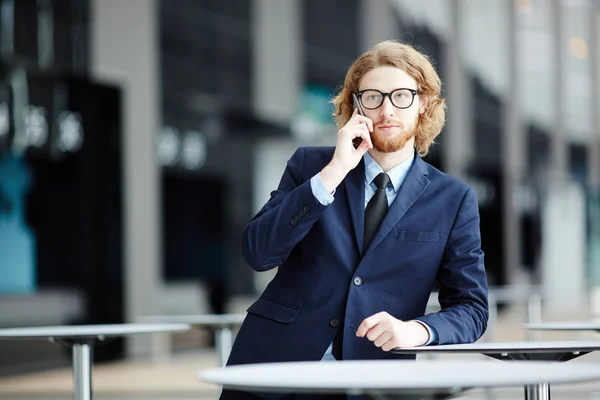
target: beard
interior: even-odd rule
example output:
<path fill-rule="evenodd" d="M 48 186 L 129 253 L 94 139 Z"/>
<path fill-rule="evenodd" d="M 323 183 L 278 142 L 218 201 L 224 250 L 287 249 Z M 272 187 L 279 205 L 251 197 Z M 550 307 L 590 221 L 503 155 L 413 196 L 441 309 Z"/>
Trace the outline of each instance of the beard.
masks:
<path fill-rule="evenodd" d="M 415 136 L 419 115 L 417 116 L 414 123 L 408 130 L 404 130 L 391 137 L 383 133 L 379 133 L 376 131 L 370 136 L 373 144 L 374 149 L 382 153 L 390 153 L 395 152 L 403 148 L 409 140 Z"/>

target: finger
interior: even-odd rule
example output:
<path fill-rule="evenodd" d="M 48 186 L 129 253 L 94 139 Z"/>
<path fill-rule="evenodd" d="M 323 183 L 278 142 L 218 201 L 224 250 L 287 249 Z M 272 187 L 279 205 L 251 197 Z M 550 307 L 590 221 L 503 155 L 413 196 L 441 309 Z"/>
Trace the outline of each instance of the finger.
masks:
<path fill-rule="evenodd" d="M 391 331 L 391 326 L 388 321 L 382 320 L 384 321 L 381 321 L 367 332 L 366 336 L 370 341 L 375 342 L 381 336 L 388 331 Z"/>
<path fill-rule="evenodd" d="M 375 346 L 382 348 L 383 348 L 384 345 L 392 346 L 393 345 L 393 332 L 392 330 L 387 330 L 384 332 L 373 342 Z M 392 344 L 387 344 L 390 342 L 392 342 Z"/>
<path fill-rule="evenodd" d="M 372 144 L 370 138 L 370 134 L 366 125 L 361 123 L 361 124 L 345 128 L 340 130 L 339 134 L 343 136 L 352 140 L 359 137 L 365 139 L 370 144 Z"/>
<path fill-rule="evenodd" d="M 366 126 L 362 123 L 361 126 L 354 130 L 353 131 L 353 136 L 354 134 L 353 140 L 356 136 L 362 138 L 364 142 L 368 143 L 369 148 L 373 147 L 371 138 Z"/>
<path fill-rule="evenodd" d="M 367 152 L 369 151 L 370 147 L 370 145 L 364 139 L 356 150 L 361 157 Z"/>
<path fill-rule="evenodd" d="M 363 320 L 359 326 L 357 330 L 356 335 L 359 337 L 364 337 L 371 328 L 372 328 L 378 324 L 380 320 L 379 316 L 376 314 L 374 315 L 369 317 Z"/>
<path fill-rule="evenodd" d="M 361 115 L 357 115 L 355 118 L 359 123 L 363 123 L 366 124 L 369 131 L 370 132 L 374 131 L 373 130 L 373 123 L 371 119 L 367 117 Z"/>
<path fill-rule="evenodd" d="M 396 343 L 393 336 L 391 336 L 389 340 L 382 345 L 381 348 L 382 350 L 387 352 L 396 348 L 399 347 Z"/>
<path fill-rule="evenodd" d="M 366 335 L 368 331 L 377 325 L 382 321 L 387 319 L 391 316 L 386 312 L 379 312 L 368 317 L 363 320 L 359 326 L 356 335 L 362 337 Z"/>
<path fill-rule="evenodd" d="M 359 113 L 357 108 L 355 108 L 348 122 L 349 125 L 356 125 L 362 123 L 367 124 L 367 125 L 372 132 L 373 124 L 373 123 L 371 119 Z"/>
<path fill-rule="evenodd" d="M 371 131 L 369 131 L 367 126 L 364 124 L 361 125 L 365 127 L 364 128 L 366 134 L 369 139 L 368 141 L 371 147 L 373 147 L 371 137 Z"/>

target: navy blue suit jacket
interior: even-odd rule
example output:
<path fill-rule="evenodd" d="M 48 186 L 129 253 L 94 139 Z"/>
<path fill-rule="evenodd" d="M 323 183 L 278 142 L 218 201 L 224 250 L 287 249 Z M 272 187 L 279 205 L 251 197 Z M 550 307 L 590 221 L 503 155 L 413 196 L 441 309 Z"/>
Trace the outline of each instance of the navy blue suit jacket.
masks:
<path fill-rule="evenodd" d="M 228 364 L 313 360 L 320 360 L 339 329 L 344 329 L 343 359 L 370 359 L 403 358 L 383 351 L 367 339 L 354 336 L 357 328 L 365 317 L 384 311 L 401 320 L 422 320 L 438 332 L 439 344 L 475 342 L 484 332 L 488 321 L 487 284 L 480 241 L 478 205 L 474 191 L 457 179 L 441 172 L 425 162 L 417 155 L 399 192 L 368 249 L 363 252 L 365 180 L 363 162 L 350 172 L 336 190 L 334 203 L 322 206 L 314 197 L 309 180 L 331 161 L 334 147 L 304 147 L 297 150 L 288 163 L 277 190 L 272 192 L 270 199 L 248 225 L 243 235 L 243 257 L 255 271 L 265 271 L 278 267 L 277 273 L 258 300 L 251 307 L 234 343 Z M 428 299 L 437 280 L 439 287 L 440 312 L 424 315 Z"/>

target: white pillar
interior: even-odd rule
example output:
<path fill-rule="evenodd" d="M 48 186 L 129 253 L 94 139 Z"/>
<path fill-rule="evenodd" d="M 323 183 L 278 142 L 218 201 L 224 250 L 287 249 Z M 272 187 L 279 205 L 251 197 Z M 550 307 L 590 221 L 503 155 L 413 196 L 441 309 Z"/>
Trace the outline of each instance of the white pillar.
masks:
<path fill-rule="evenodd" d="M 594 196 L 600 194 L 600 40 L 597 39 L 600 32 L 599 26 L 600 6 L 592 7 L 590 14 L 591 24 L 589 51 L 591 66 L 591 78 L 593 83 L 592 98 L 593 135 L 589 147 L 589 169 L 588 167 L 589 179 L 588 183 Z M 592 315 L 596 318 L 600 315 L 600 272 L 596 267 L 600 261 L 600 248 L 597 241 L 600 240 L 600 222 L 597 218 L 592 220 L 591 229 L 590 234 L 592 238 L 591 244 L 592 248 L 588 248 L 589 262 L 589 275 L 592 285 L 590 289 L 590 303 Z M 590 217 L 595 218 L 596 213 Z"/>
<path fill-rule="evenodd" d="M 515 200 L 515 195 L 525 168 L 526 141 L 520 114 L 521 104 L 517 95 L 509 95 L 519 93 L 519 65 L 517 39 L 519 35 L 516 11 L 512 1 L 506 1 L 509 25 L 508 49 L 505 55 L 508 66 L 508 84 L 507 97 L 504 106 L 503 124 L 501 134 L 501 139 L 503 158 L 502 162 L 503 188 L 503 211 L 503 235 L 505 262 L 504 267 L 508 284 L 515 284 L 520 283 L 520 257 L 521 233 L 519 225 L 519 216 Z"/>
<path fill-rule="evenodd" d="M 473 160 L 473 153 L 475 146 L 473 138 L 473 122 L 471 116 L 473 108 L 473 98 L 469 81 L 468 72 L 464 62 L 465 57 L 463 51 L 464 41 L 463 37 L 464 32 L 462 20 L 464 16 L 462 0 L 452 0 L 452 6 L 450 7 L 451 33 L 449 40 L 444 47 L 443 55 L 447 72 L 445 85 L 447 89 L 448 117 L 447 131 L 443 140 L 444 149 L 442 155 L 444 159 L 445 171 L 461 179 L 466 179 L 466 167 L 470 165 Z"/>
<path fill-rule="evenodd" d="M 587 295 L 585 241 L 585 194 L 583 188 L 570 177 L 567 143 L 566 117 L 564 89 L 567 67 L 565 59 L 567 40 L 565 25 L 567 9 L 562 7 L 562 0 L 552 0 L 552 7 L 555 75 L 554 80 L 554 130 L 551 134 L 551 179 L 544 183 L 544 196 L 541 209 L 542 230 L 541 279 L 546 300 L 546 307 L 555 315 L 571 315 L 582 310 Z"/>
<path fill-rule="evenodd" d="M 554 129 L 551 133 L 551 159 L 550 166 L 553 178 L 561 180 L 568 178 L 568 157 L 567 148 L 565 140 L 564 105 L 564 96 L 560 95 L 564 90 L 565 76 L 564 48 L 565 44 L 561 0 L 552 0 L 552 10 L 554 42 L 554 56 L 555 70 L 554 82 L 555 90 L 553 98 L 554 102 Z"/>
<path fill-rule="evenodd" d="M 591 80 L 593 84 L 591 105 L 593 122 L 592 129 L 592 137 L 589 148 L 589 166 L 588 170 L 590 187 L 594 190 L 600 190 L 600 40 L 597 39 L 600 34 L 599 24 L 600 10 L 600 6 L 590 8 L 590 35 L 589 52 L 591 67 Z"/>
<path fill-rule="evenodd" d="M 361 19 L 360 23 L 361 29 L 361 52 L 365 51 L 381 41 L 394 39 L 398 39 L 398 23 L 395 17 L 395 11 L 392 6 L 390 0 L 362 0 L 360 5 L 361 7 Z"/>
<path fill-rule="evenodd" d="M 285 124 L 289 123 L 297 110 L 299 96 L 302 92 L 303 77 L 302 58 L 302 27 L 301 4 L 300 0 L 253 0 L 252 5 L 253 49 L 252 53 L 253 61 L 253 100 L 254 112 L 261 118 L 268 121 Z"/>
<path fill-rule="evenodd" d="M 252 53 L 253 69 L 253 88 L 252 92 L 254 113 L 262 120 L 278 124 L 287 125 L 291 123 L 298 110 L 300 96 L 303 92 L 304 76 L 303 64 L 302 7 L 301 0 L 252 0 L 252 21 L 253 49 Z M 274 276 L 274 272 L 269 274 L 261 273 L 254 273 L 254 286 L 260 293 Z M 259 171 L 265 160 L 270 160 L 259 144 L 255 151 L 256 166 L 254 172 Z"/>
<path fill-rule="evenodd" d="M 160 121 L 158 64 L 159 60 L 158 21 L 158 3 L 153 0 L 91 0 L 91 73 L 94 78 L 118 84 L 123 90 L 123 105 L 122 109 L 123 127 L 124 218 L 125 224 L 124 296 L 126 321 L 130 322 L 141 316 L 158 312 L 158 289 L 161 257 L 159 203 L 159 168 L 155 159 L 155 134 Z M 151 350 L 151 336 L 139 335 L 128 339 L 127 352 L 131 355 L 144 354 Z"/>

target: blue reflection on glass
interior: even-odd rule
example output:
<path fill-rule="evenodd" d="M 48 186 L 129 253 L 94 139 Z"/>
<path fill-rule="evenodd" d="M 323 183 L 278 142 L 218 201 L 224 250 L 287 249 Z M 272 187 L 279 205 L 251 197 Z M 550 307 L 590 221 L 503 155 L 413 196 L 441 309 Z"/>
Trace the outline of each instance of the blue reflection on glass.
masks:
<path fill-rule="evenodd" d="M 12 153 L 0 154 L 0 293 L 5 294 L 27 293 L 35 291 L 35 238 L 33 232 L 26 224 L 24 214 L 24 208 L 25 196 L 32 182 L 32 177 L 28 167 L 22 158 Z"/>

